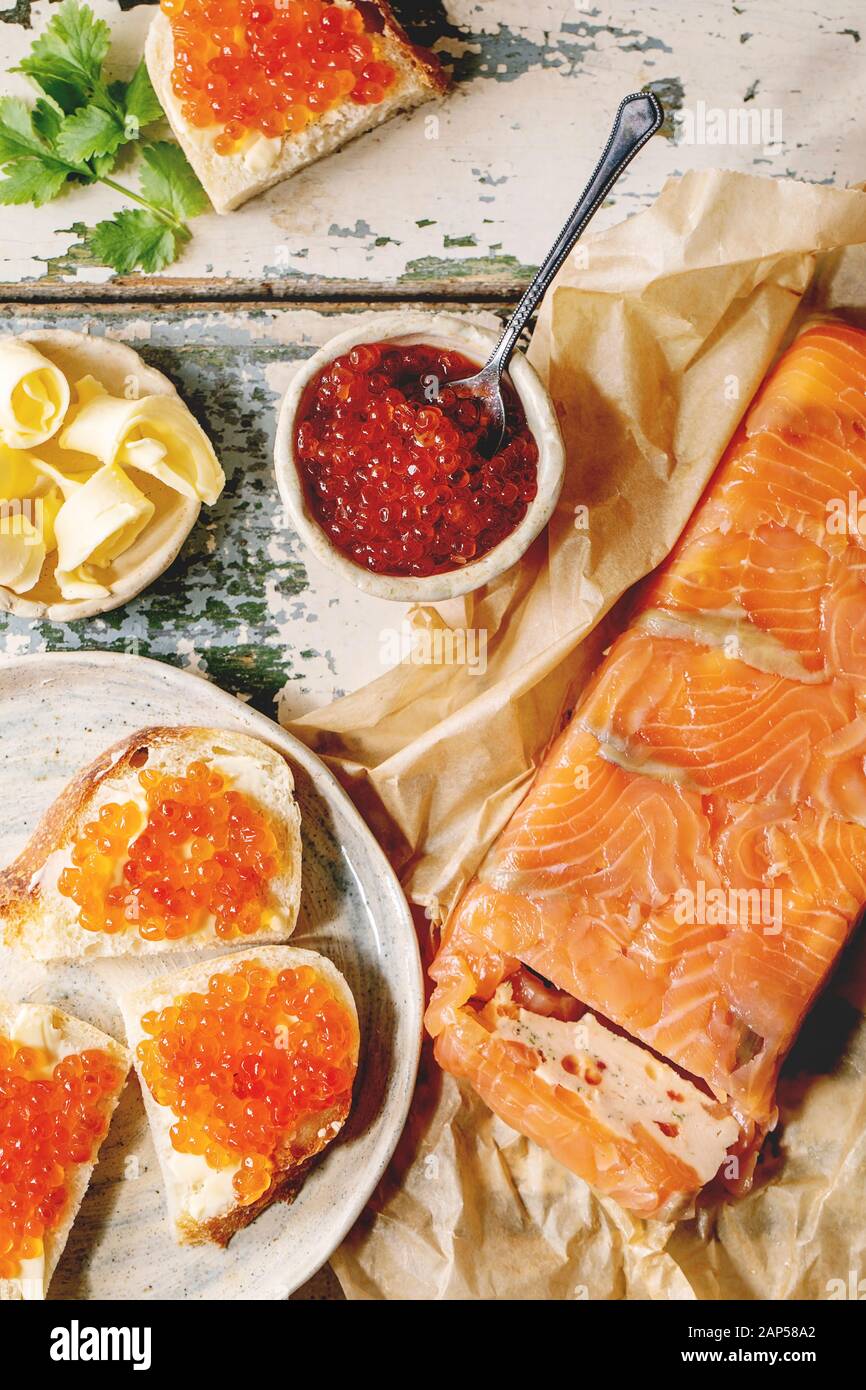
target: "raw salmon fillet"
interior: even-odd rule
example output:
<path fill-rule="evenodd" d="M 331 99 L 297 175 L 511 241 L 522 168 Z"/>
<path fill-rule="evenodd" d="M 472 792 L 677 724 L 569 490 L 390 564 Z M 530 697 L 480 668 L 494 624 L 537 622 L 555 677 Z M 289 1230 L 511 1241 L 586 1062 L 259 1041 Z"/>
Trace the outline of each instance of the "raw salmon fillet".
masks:
<path fill-rule="evenodd" d="M 766 522 L 750 533 L 717 530 L 695 537 L 649 587 L 641 629 L 662 636 L 694 637 L 739 654 L 760 670 L 816 683 L 836 675 L 863 684 L 866 674 L 866 606 L 863 602 L 866 551 L 833 555 L 788 527 Z"/>
<path fill-rule="evenodd" d="M 866 825 L 866 718 L 858 713 L 855 686 L 842 678 L 812 685 L 759 671 L 721 649 L 699 647 L 696 642 L 651 636 L 634 627 L 616 641 L 582 702 L 577 721 L 603 743 L 607 758 L 677 781 L 699 793 L 715 793 L 742 801 L 806 802 Z"/>
<path fill-rule="evenodd" d="M 724 457 L 710 488 L 669 561 L 644 587 L 631 627 L 613 646 L 449 923 L 431 973 L 436 986 L 426 1018 L 442 1066 L 469 1081 L 499 1115 L 608 1195 L 644 1215 L 670 1215 L 719 1172 L 735 1187 L 747 1180 L 759 1139 L 774 1123 L 778 1070 L 866 900 L 866 538 L 859 530 L 859 497 L 866 498 L 866 333 L 830 322 L 803 332 L 768 378 Z M 660 1092 L 648 1079 L 673 1067 Z M 664 1115 L 663 1097 L 673 1095 L 676 1114 Z"/>

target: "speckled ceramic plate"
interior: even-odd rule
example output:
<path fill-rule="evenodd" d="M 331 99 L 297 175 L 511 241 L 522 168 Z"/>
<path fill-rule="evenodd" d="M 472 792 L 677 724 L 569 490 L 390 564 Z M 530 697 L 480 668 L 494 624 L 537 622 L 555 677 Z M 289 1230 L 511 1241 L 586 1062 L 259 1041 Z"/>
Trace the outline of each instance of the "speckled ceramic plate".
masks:
<path fill-rule="evenodd" d="M 292 768 L 302 817 L 304 860 L 301 916 L 292 944 L 310 946 L 331 957 L 348 978 L 358 1005 L 363 1047 L 352 1113 L 340 1141 L 327 1151 L 292 1206 L 277 1204 L 234 1238 L 228 1249 L 176 1247 L 168 1229 L 159 1172 L 134 1077 L 126 1087 L 86 1198 L 50 1289 L 51 1298 L 266 1299 L 287 1297 L 328 1259 L 361 1211 L 387 1165 L 405 1121 L 417 1073 L 423 1000 L 421 968 L 413 925 L 402 891 L 380 848 L 333 777 L 310 751 L 267 719 L 199 677 L 144 658 L 104 653 L 32 655 L 0 663 L 0 859 L 7 864 L 27 839 L 39 817 L 76 769 L 123 735 L 152 723 L 197 723 L 257 734 L 285 754 Z M 22 961 L 5 951 L 0 959 L 0 994 L 57 1004 L 123 1040 L 122 1022 L 114 1000 L 118 989 L 192 960 L 192 952 L 178 952 L 148 960 L 42 965 Z"/>

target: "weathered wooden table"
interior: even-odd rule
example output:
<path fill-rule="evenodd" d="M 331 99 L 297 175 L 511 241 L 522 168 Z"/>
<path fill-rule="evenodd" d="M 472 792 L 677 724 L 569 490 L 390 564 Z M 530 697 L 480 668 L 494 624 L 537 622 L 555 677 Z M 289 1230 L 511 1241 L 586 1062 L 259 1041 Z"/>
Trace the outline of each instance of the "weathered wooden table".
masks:
<path fill-rule="evenodd" d="M 81 232 L 120 205 L 108 191 L 87 189 L 46 206 L 0 209 L 0 315 L 11 332 L 49 324 L 118 336 L 171 376 L 214 440 L 229 479 L 223 498 L 199 522 L 172 568 L 134 603 L 103 618 L 66 626 L 0 616 L 0 654 L 87 648 L 140 652 L 196 671 L 276 717 L 288 718 L 334 698 L 381 673 L 386 648 L 379 635 L 395 626 L 394 606 L 362 595 L 315 563 L 286 525 L 273 480 L 271 456 L 276 406 L 296 364 L 356 317 L 396 304 L 448 307 L 495 322 L 517 298 L 592 167 L 620 97 L 649 83 L 669 112 L 663 137 L 653 141 L 597 218 L 597 226 L 620 219 L 650 202 L 667 177 L 695 167 L 722 166 L 844 185 L 866 175 L 866 90 L 862 78 L 862 4 L 855 0 L 740 0 L 663 0 L 609 4 L 572 0 L 395 0 L 395 7 L 416 39 L 433 46 L 454 70 L 454 89 L 441 105 L 392 122 L 228 217 L 201 216 L 184 257 L 161 276 L 117 278 L 88 261 Z M 152 4 L 91 0 L 113 26 L 115 67 L 127 74 L 140 54 Z M 51 7 L 43 0 L 0 10 L 3 67 L 21 58 Z M 327 1272 L 299 1296 L 334 1296 Z M 9 77 L 1 89 L 27 91 L 21 78 Z"/>

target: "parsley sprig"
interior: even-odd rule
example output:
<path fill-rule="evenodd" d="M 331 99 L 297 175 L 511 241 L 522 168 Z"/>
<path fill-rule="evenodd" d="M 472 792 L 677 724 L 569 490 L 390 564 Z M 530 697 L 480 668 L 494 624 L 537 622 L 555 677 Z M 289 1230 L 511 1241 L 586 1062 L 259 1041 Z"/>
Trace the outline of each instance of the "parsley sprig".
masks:
<path fill-rule="evenodd" d="M 17 69 L 33 82 L 40 93 L 32 108 L 17 97 L 0 98 L 0 166 L 5 176 L 0 182 L 0 204 L 45 204 L 60 195 L 68 185 L 102 183 L 137 205 L 100 222 L 87 233 L 86 244 L 95 259 L 121 273 L 161 270 L 175 259 L 191 234 L 186 221 L 207 209 L 208 199 L 179 146 L 164 140 L 141 142 L 141 132 L 164 116 L 142 59 L 129 82 L 107 81 L 103 70 L 110 46 L 110 27 L 79 0 L 65 0 Z M 122 152 L 138 141 L 142 163 L 138 193 L 111 177 Z"/>

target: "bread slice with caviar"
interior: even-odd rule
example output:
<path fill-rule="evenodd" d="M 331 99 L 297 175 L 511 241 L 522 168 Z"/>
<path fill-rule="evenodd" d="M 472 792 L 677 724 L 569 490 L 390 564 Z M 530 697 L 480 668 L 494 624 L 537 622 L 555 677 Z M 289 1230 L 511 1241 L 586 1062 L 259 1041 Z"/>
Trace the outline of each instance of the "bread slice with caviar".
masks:
<path fill-rule="evenodd" d="M 444 92 L 449 82 L 435 56 L 412 45 L 386 0 L 366 0 L 356 5 L 347 0 L 338 0 L 320 10 L 353 11 L 360 16 L 362 32 L 377 64 L 387 64 L 393 75 L 380 100 L 357 104 L 349 92 L 320 114 L 315 114 L 303 128 L 268 137 L 260 131 L 244 130 L 230 151 L 220 154 L 217 146 L 225 142 L 225 129 L 221 124 L 194 125 L 188 120 L 173 81 L 177 40 L 171 20 L 162 9 L 154 16 L 147 35 L 145 57 L 149 75 L 173 131 L 218 213 L 226 213 L 399 113 L 409 111 Z M 285 4 L 271 7 L 273 25 L 286 24 L 296 0 L 288 0 Z M 174 22 L 189 22 L 189 4 Z"/>
<path fill-rule="evenodd" d="M 157 953 L 181 949 L 287 940 L 296 926 L 301 890 L 300 814 L 294 796 L 293 775 L 284 757 L 260 739 L 238 732 L 196 727 L 153 727 L 124 738 L 79 773 L 48 810 L 21 854 L 0 876 L 0 942 L 41 960 Z"/>
<path fill-rule="evenodd" d="M 0 1178 L 0 1268 L 0 1301 L 44 1299 L 91 1179 L 103 1141 L 133 1060 L 125 1047 L 96 1028 L 50 1005 L 13 1004 L 0 999 L 0 1151 L 6 1171 Z M 37 1159 L 29 1147 L 34 1124 L 38 1128 L 40 1144 L 64 1170 L 60 1187 L 51 1187 L 46 1178 L 43 1159 Z M 53 1075 L 59 1062 L 86 1054 L 62 1076 Z M 41 1237 L 22 1229 L 36 1223 L 43 1227 Z M 60 1204 L 50 1202 L 52 1190 L 62 1193 Z M 9 1193 L 15 1194 L 14 1211 L 9 1202 Z M 60 1146 L 75 1146 L 74 1155 Z M 50 1210 L 37 1210 L 45 1202 Z"/>
<path fill-rule="evenodd" d="M 163 1177 L 170 1222 L 180 1244 L 215 1243 L 222 1246 L 276 1200 L 293 1200 L 315 1158 L 337 1137 L 349 1115 L 359 1050 L 359 1028 L 354 998 L 346 981 L 332 961 L 313 951 L 284 946 L 269 946 L 200 962 L 191 968 L 155 979 L 121 997 L 120 1004 Z M 188 1084 L 193 1056 L 199 1080 L 195 1087 Z M 183 1094 L 183 1118 L 173 1100 Z"/>

